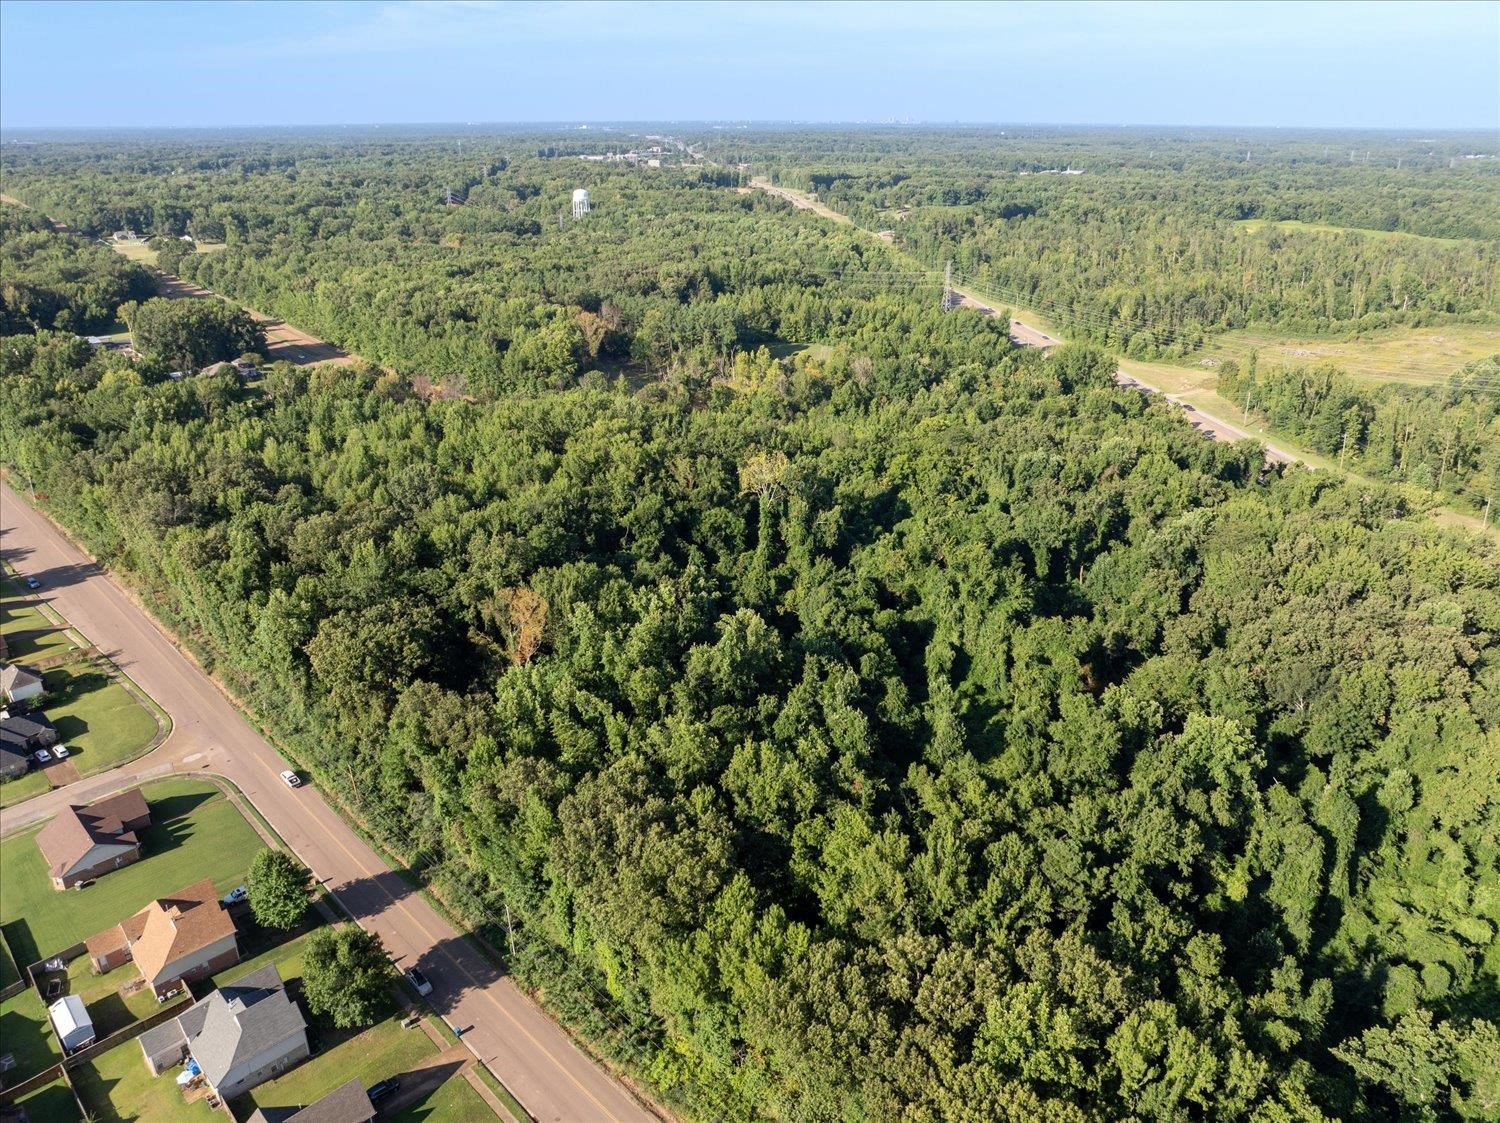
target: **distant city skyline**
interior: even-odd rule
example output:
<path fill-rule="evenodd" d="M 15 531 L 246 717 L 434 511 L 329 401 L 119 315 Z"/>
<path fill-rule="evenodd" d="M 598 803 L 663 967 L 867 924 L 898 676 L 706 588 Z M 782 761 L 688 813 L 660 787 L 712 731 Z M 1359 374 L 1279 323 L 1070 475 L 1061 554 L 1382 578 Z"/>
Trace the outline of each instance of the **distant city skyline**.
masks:
<path fill-rule="evenodd" d="M 7 127 L 233 127 L 446 122 L 737 121 L 976 123 L 1500 129 L 1500 3 L 1330 3 L 822 4 L 489 3 L 482 0 L 328 3 L 43 3 L 9 0 L 0 4 L 0 125 Z"/>

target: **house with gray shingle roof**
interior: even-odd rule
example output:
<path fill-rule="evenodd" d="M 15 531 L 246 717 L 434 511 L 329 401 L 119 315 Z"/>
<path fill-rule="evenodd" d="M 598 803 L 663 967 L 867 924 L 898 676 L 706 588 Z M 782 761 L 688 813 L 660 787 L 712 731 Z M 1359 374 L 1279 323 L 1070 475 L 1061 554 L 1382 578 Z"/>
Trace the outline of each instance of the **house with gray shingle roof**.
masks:
<path fill-rule="evenodd" d="M 360 1079 L 355 1077 L 310 1105 L 300 1108 L 258 1108 L 249 1118 L 248 1123 L 371 1123 L 376 1117 L 376 1112 Z"/>
<path fill-rule="evenodd" d="M 42 676 L 16 664 L 0 664 L 0 693 L 8 703 L 17 703 L 30 700 L 40 696 L 44 690 Z"/>
<path fill-rule="evenodd" d="M 138 1039 L 153 1077 L 182 1062 L 195 1062 L 211 1089 L 226 1101 L 274 1077 L 310 1055 L 305 1019 L 296 1003 L 288 996 L 275 964 L 268 964 L 233 984 L 218 989 L 178 1016 L 144 1033 Z"/>

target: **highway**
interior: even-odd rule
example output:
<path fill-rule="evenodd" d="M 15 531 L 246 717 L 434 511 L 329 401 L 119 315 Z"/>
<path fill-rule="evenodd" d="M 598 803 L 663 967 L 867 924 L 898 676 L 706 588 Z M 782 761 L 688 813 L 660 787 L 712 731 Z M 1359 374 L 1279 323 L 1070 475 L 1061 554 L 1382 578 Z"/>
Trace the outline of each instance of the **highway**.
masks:
<path fill-rule="evenodd" d="M 65 803 L 84 803 L 157 776 L 206 770 L 231 780 L 304 863 L 362 925 L 378 933 L 400 968 L 418 965 L 433 983 L 432 1006 L 538 1121 L 652 1123 L 659 1118 L 579 1048 L 557 1024 L 418 895 L 354 831 L 312 785 L 289 789 L 278 775 L 289 766 L 189 656 L 185 655 L 120 586 L 7 486 L 0 484 L 0 554 L 23 574 L 41 580 L 40 597 L 106 654 L 171 716 L 174 728 L 165 742 L 151 753 L 107 774 L 86 779 L 0 811 L 0 834 L 47 819 Z"/>

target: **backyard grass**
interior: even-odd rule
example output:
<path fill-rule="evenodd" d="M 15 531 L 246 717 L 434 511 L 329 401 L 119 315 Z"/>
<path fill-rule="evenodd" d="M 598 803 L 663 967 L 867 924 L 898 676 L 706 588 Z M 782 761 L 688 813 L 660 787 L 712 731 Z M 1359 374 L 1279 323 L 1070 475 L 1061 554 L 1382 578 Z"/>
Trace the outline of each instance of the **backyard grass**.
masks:
<path fill-rule="evenodd" d="M 88 955 L 82 955 L 68 964 L 68 993 L 76 995 L 83 1000 L 95 1029 L 96 1036 L 101 1039 L 157 1011 L 161 1007 L 149 987 L 141 986 L 128 995 L 120 993 L 125 986 L 140 979 L 140 973 L 133 963 L 127 963 L 103 975 L 94 975 Z"/>
<path fill-rule="evenodd" d="M 258 1108 L 311 1104 L 356 1076 L 366 1088 L 388 1077 L 398 1077 L 431 1057 L 437 1056 L 438 1048 L 420 1027 L 403 1030 L 399 1018 L 391 1018 L 305 1062 L 284 1076 L 249 1091 L 232 1104 L 237 1119 L 246 1119 Z M 395 1119 L 424 1123 L 464 1123 L 468 1120 L 492 1119 L 496 1115 L 461 1075 L 455 1074 L 419 1101 L 403 1109 Z"/>
<path fill-rule="evenodd" d="M 287 1106 L 312 1103 L 353 1077 L 359 1077 L 366 1088 L 387 1077 L 404 1073 L 423 1060 L 436 1054 L 437 1048 L 421 1028 L 403 1029 L 396 1018 L 390 1018 L 304 1062 L 279 1078 L 256 1087 L 232 1103 L 237 1117 L 244 1120 L 258 1107 Z"/>
<path fill-rule="evenodd" d="M 0 840 L 0 925 L 18 964 L 30 963 L 79 942 L 132 915 L 150 901 L 209 876 L 221 894 L 244 881 L 251 858 L 265 844 L 218 788 L 196 780 L 170 780 L 144 786 L 154 823 L 144 833 L 142 859 L 136 864 L 112 871 L 81 892 L 54 890 L 32 830 Z"/>
<path fill-rule="evenodd" d="M 159 732 L 156 717 L 122 685 L 108 676 L 100 667 L 89 663 L 75 663 L 44 672 L 45 693 L 45 711 L 57 728 L 60 741 L 69 747 L 70 759 L 81 775 L 92 775 L 113 768 L 143 752 Z"/>
<path fill-rule="evenodd" d="M 216 988 L 227 986 L 269 963 L 275 963 L 283 982 L 289 984 L 301 979 L 307 931 L 277 945 L 258 955 L 245 959 L 213 976 L 211 980 Z"/>
<path fill-rule="evenodd" d="M 6 987 L 19 980 L 19 971 L 3 941 L 0 939 L 0 988 Z"/>
<path fill-rule="evenodd" d="M 61 1052 L 49 1027 L 45 1006 L 36 991 L 28 987 L 16 995 L 0 1003 L 0 1054 L 9 1053 L 17 1065 L 7 1076 L 6 1084 L 14 1084 L 41 1071 L 61 1059 Z"/>
<path fill-rule="evenodd" d="M 17 1104 L 26 1110 L 28 1119 L 41 1123 L 75 1123 L 82 1119 L 72 1093 L 62 1080 L 58 1080 L 20 1098 Z"/>
<path fill-rule="evenodd" d="M 203 1096 L 191 1104 L 185 1103 L 174 1079 L 177 1070 L 169 1070 L 158 1077 L 152 1077 L 146 1067 L 139 1042 L 131 1039 L 71 1071 L 78 1094 L 91 1118 L 99 1123 L 178 1123 L 209 1122 L 220 1117 Z"/>

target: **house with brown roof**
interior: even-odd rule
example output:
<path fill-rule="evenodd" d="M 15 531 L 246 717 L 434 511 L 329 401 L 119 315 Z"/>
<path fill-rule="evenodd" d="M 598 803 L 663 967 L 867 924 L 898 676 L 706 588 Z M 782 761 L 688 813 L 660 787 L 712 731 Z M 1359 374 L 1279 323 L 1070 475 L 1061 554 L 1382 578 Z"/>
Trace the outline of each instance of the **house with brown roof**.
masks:
<path fill-rule="evenodd" d="M 140 857 L 140 832 L 150 825 L 149 807 L 138 788 L 85 806 L 72 805 L 60 812 L 36 835 L 36 843 L 47 865 L 54 887 L 60 890 L 74 887 L 110 871 L 138 861 Z"/>
<path fill-rule="evenodd" d="M 186 983 L 214 974 L 240 960 L 234 920 L 222 904 L 210 879 L 205 879 L 170 896 L 154 900 L 126 921 L 84 941 L 94 970 L 102 974 L 133 960 L 147 984 L 160 1000 L 182 989 Z"/>

